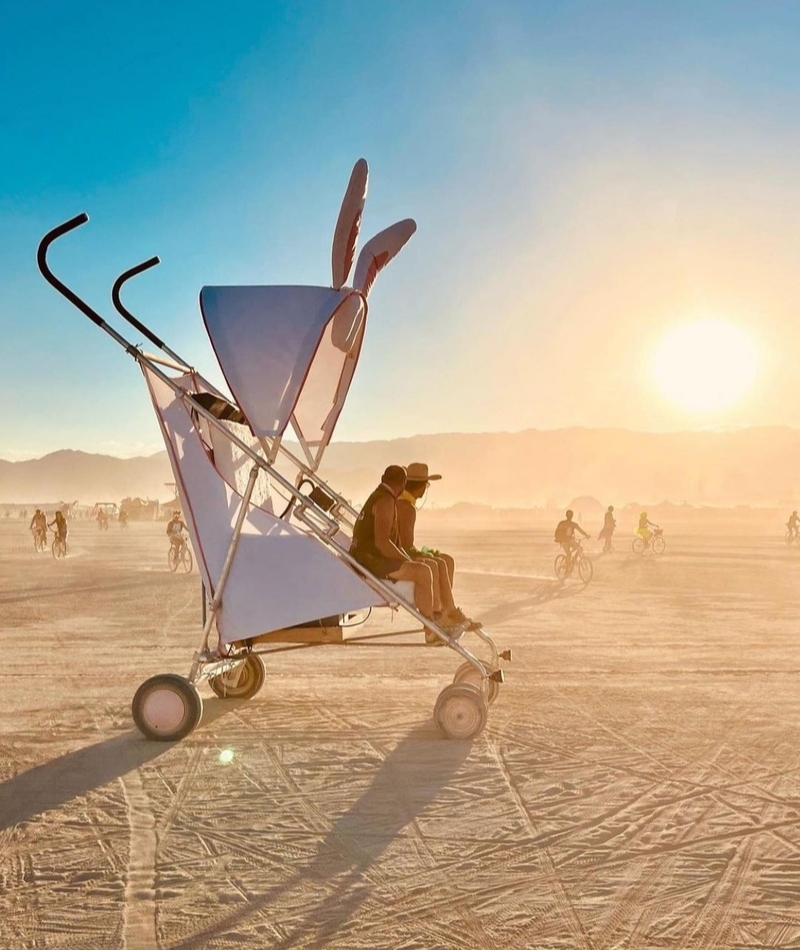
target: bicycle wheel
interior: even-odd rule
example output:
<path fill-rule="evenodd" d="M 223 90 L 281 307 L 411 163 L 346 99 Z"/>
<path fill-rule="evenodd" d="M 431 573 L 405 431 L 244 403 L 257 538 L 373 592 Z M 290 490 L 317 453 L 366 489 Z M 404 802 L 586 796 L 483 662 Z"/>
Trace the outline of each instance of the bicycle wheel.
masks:
<path fill-rule="evenodd" d="M 562 580 L 566 578 L 566 567 L 567 563 L 565 554 L 558 554 L 554 561 L 554 569 L 555 575 L 558 579 Z"/>
<path fill-rule="evenodd" d="M 664 537 L 659 536 L 654 538 L 652 542 L 652 548 L 654 555 L 658 556 L 664 553 L 665 547 L 666 545 Z"/>
<path fill-rule="evenodd" d="M 591 560 L 584 555 L 581 555 L 578 562 L 578 571 L 580 579 L 584 584 L 588 584 L 592 580 L 593 574 L 593 565 Z"/>
<path fill-rule="evenodd" d="M 184 572 L 188 574 L 192 571 L 193 564 L 193 560 L 191 552 L 189 549 L 187 544 L 183 544 L 181 551 L 181 561 L 183 566 Z"/>
<path fill-rule="evenodd" d="M 168 564 L 170 571 L 174 573 L 177 569 L 179 557 L 176 547 L 171 544 L 167 554 L 168 560 Z"/>
<path fill-rule="evenodd" d="M 644 540 L 640 537 L 635 537 L 632 543 L 632 547 L 633 553 L 639 555 L 643 554 L 645 548 L 645 544 Z"/>

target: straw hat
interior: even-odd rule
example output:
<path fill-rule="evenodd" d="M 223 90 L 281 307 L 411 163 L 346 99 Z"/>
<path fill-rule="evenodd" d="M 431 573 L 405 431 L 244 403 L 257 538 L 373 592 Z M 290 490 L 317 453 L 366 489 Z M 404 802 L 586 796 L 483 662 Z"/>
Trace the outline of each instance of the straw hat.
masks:
<path fill-rule="evenodd" d="M 443 477 L 439 474 L 429 474 L 427 463 L 419 463 L 415 462 L 407 466 L 407 481 L 414 482 L 428 482 L 441 479 Z"/>

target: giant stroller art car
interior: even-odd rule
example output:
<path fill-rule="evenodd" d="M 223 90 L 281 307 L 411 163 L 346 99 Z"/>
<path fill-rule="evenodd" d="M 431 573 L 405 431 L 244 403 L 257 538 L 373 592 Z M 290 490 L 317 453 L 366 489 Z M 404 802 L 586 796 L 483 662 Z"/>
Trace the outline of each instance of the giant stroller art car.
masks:
<path fill-rule="evenodd" d="M 154 257 L 118 276 L 111 297 L 117 312 L 162 352 L 157 356 L 131 344 L 50 270 L 46 257 L 52 242 L 89 221 L 84 213 L 51 230 L 40 242 L 37 264 L 48 282 L 127 351 L 142 370 L 167 449 L 185 519 L 203 581 L 203 628 L 188 676 L 161 673 L 143 682 L 132 702 L 133 721 L 148 739 L 177 740 L 191 733 L 202 717 L 202 699 L 196 687 L 204 680 L 218 697 L 250 699 L 265 683 L 264 655 L 324 645 L 408 645 L 409 636 L 429 630 L 463 659 L 451 683 L 444 688 L 434 705 L 434 719 L 447 737 L 469 739 L 481 732 L 504 677 L 499 661 L 512 659 L 510 650 L 499 653 L 491 636 L 483 630 L 443 629 L 421 615 L 413 604 L 413 584 L 377 579 L 349 555 L 350 538 L 357 511 L 317 473 L 342 409 L 357 365 L 366 326 L 369 293 L 378 272 L 398 253 L 417 228 L 411 219 L 396 223 L 365 243 L 356 263 L 352 288 L 346 285 L 353 263 L 367 189 L 368 167 L 362 158 L 353 169 L 334 233 L 331 286 L 240 286 L 203 288 L 199 298 L 204 323 L 232 397 L 226 397 L 125 308 L 119 293 L 126 281 L 159 263 Z M 379 606 L 404 612 L 416 625 L 391 633 L 354 633 L 350 619 Z M 290 432 L 300 446 L 300 458 L 283 441 Z"/>

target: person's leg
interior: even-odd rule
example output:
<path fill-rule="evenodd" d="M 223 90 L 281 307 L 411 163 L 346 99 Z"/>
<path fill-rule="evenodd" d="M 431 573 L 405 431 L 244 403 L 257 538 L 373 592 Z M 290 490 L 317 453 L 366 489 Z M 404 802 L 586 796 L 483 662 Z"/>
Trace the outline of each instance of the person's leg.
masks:
<path fill-rule="evenodd" d="M 433 580 L 430 568 L 424 563 L 414 561 L 404 562 L 398 570 L 388 575 L 390 580 L 406 580 L 414 582 L 414 594 L 416 607 L 426 618 L 433 619 Z"/>
<path fill-rule="evenodd" d="M 441 556 L 434 559 L 436 566 L 435 582 L 438 576 L 439 594 L 443 612 L 451 612 L 455 607 L 450 576 L 449 566 L 445 556 Z"/>
<path fill-rule="evenodd" d="M 433 610 L 436 615 L 447 608 L 443 605 L 440 590 L 440 586 L 439 565 L 435 558 L 427 556 L 414 557 L 415 562 L 425 564 L 430 570 L 432 575 L 433 605 Z"/>
<path fill-rule="evenodd" d="M 438 557 L 445 562 L 447 573 L 449 580 L 450 588 L 452 589 L 454 585 L 454 570 L 455 568 L 454 559 L 448 554 L 440 552 Z"/>

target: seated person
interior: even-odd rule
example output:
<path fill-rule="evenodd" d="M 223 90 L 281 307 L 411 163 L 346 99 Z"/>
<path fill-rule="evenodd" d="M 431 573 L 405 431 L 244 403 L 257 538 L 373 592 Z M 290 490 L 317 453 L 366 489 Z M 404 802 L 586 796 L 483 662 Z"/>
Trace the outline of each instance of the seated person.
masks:
<path fill-rule="evenodd" d="M 565 519 L 559 522 L 555 530 L 554 540 L 560 544 L 566 556 L 567 562 L 567 573 L 571 570 L 574 553 L 579 549 L 579 543 L 575 538 L 575 532 L 578 531 L 585 538 L 589 537 L 588 533 L 583 530 L 573 519 L 573 511 L 567 509 Z"/>
<path fill-rule="evenodd" d="M 652 531 L 649 529 L 658 529 L 658 525 L 650 521 L 646 512 L 642 512 L 639 517 L 638 526 L 635 533 L 645 541 L 645 547 L 649 546 L 650 540 L 652 536 Z"/>
<path fill-rule="evenodd" d="M 454 602 L 452 586 L 454 574 L 454 559 L 449 555 L 427 548 L 419 549 L 415 545 L 416 501 L 423 496 L 431 481 L 441 479 L 440 475 L 429 475 L 427 463 L 413 463 L 407 467 L 407 478 L 405 488 L 397 501 L 398 530 L 399 547 L 414 560 L 427 564 L 430 568 L 433 576 L 434 612 L 440 614 L 442 623 L 449 625 L 468 623 L 471 629 L 479 629 L 482 624 L 470 620 Z"/>
<path fill-rule="evenodd" d="M 68 530 L 66 519 L 61 511 L 57 510 L 54 517 L 54 521 L 49 523 L 49 527 L 54 527 L 55 533 L 57 537 L 60 541 L 66 541 Z"/>
<path fill-rule="evenodd" d="M 398 546 L 397 498 L 402 494 L 406 483 L 406 470 L 400 466 L 390 464 L 384 472 L 380 484 L 371 494 L 364 504 L 354 526 L 350 552 L 353 558 L 377 578 L 382 579 L 411 581 L 414 586 L 414 600 L 417 610 L 427 619 L 434 620 L 433 578 L 431 568 L 426 564 L 415 561 Z M 426 630 L 426 638 L 433 642 L 441 642 L 434 632 Z"/>
<path fill-rule="evenodd" d="M 174 511 L 172 518 L 167 524 L 166 533 L 170 540 L 171 546 L 180 545 L 184 543 L 183 531 L 186 530 L 186 526 L 183 522 L 178 511 Z"/>

